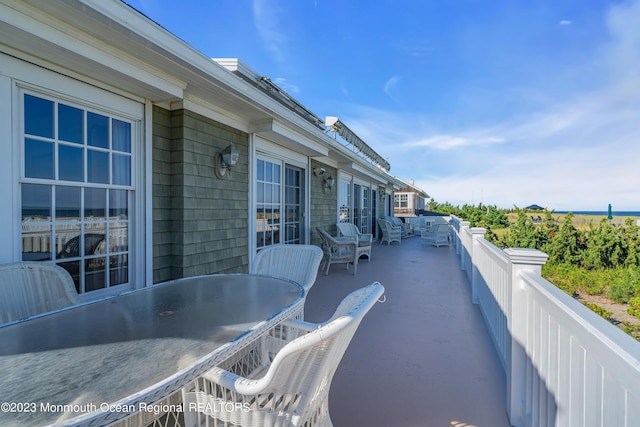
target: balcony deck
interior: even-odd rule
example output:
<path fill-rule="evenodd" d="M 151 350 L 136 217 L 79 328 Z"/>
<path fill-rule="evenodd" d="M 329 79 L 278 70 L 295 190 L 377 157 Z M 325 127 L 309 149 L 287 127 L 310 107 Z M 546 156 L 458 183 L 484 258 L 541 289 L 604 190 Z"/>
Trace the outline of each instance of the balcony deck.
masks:
<path fill-rule="evenodd" d="M 328 277 L 320 272 L 316 283 L 309 293 L 305 309 L 305 319 L 316 322 L 326 320 L 345 295 L 354 290 L 377 280 L 386 287 L 386 302 L 375 306 L 362 322 L 334 378 L 330 399 L 331 414 L 335 426 L 415 427 L 508 427 L 505 377 L 478 308 L 471 303 L 470 290 L 453 247 L 435 247 L 423 245 L 417 236 L 390 245 L 374 243 L 371 263 L 361 259 L 355 276 L 341 264 L 332 265 Z"/>

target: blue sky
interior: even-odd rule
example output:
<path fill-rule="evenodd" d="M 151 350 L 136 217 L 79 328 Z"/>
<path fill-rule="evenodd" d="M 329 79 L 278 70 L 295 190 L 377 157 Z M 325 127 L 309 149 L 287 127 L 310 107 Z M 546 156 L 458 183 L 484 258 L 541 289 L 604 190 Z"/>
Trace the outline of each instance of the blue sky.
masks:
<path fill-rule="evenodd" d="M 580 0 L 373 0 L 366 2 L 335 0 L 185 0 L 178 2 L 162 0 L 126 0 L 131 5 L 209 57 L 237 57 L 255 71 L 270 78 L 318 116 L 337 116 L 391 164 L 391 173 L 406 180 L 412 179 L 438 202 L 489 204 L 507 208 L 535 203 L 556 210 L 605 210 L 610 202 L 615 210 L 640 210 L 640 1 Z"/>

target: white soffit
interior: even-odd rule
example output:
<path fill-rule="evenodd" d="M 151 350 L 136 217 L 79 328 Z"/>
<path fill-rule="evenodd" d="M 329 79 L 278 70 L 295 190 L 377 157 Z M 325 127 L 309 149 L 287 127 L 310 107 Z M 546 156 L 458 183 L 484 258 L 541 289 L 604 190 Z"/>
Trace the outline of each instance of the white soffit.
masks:
<path fill-rule="evenodd" d="M 306 138 L 300 134 L 288 128 L 275 120 L 270 119 L 265 121 L 254 122 L 249 126 L 249 131 L 269 140 L 273 141 L 290 149 L 310 157 L 327 156 L 329 153 L 328 149 Z"/>

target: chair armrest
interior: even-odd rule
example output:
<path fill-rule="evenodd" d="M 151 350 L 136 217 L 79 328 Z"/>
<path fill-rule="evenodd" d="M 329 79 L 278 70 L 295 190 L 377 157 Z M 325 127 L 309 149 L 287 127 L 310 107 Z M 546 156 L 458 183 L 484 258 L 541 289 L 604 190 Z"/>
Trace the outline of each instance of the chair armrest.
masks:
<path fill-rule="evenodd" d="M 373 238 L 373 234 L 361 234 L 360 236 L 362 241 L 366 241 L 370 243 L 372 242 Z"/>
<path fill-rule="evenodd" d="M 220 368 L 215 367 L 205 373 L 202 377 L 227 389 L 233 392 L 246 395 L 251 395 L 258 394 L 265 390 L 267 383 L 259 379 L 255 380 L 244 377 L 238 375 Z"/>
<path fill-rule="evenodd" d="M 280 323 L 281 325 L 292 328 L 304 330 L 309 332 L 319 328 L 322 325 L 312 323 L 297 319 L 286 319 Z"/>

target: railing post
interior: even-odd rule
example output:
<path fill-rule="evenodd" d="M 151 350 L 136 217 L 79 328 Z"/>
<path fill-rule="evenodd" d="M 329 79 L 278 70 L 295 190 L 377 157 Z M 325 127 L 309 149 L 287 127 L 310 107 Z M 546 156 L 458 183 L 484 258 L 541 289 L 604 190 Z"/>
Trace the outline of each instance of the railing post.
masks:
<path fill-rule="evenodd" d="M 511 338 L 510 348 L 508 352 L 506 367 L 507 381 L 507 409 L 511 425 L 518 427 L 526 425 L 527 414 L 525 405 L 526 393 L 526 375 L 527 357 L 525 348 L 527 333 L 527 302 L 525 288 L 521 273 L 527 271 L 541 276 L 541 269 L 548 259 L 548 255 L 536 249 L 508 248 L 504 251 L 510 263 L 511 269 L 511 284 L 508 288 L 511 293 L 509 300 L 511 307 L 507 311 L 507 323 Z"/>
<path fill-rule="evenodd" d="M 461 268 L 464 272 L 467 268 L 467 263 L 465 253 L 470 249 L 465 247 L 465 242 L 464 238 L 466 234 L 466 230 L 470 228 L 470 222 L 466 221 L 460 221 L 459 235 L 460 241 L 460 248 L 458 252 L 460 256 L 461 260 Z"/>
<path fill-rule="evenodd" d="M 472 265 L 472 276 L 471 283 L 472 303 L 475 304 L 479 303 L 477 291 L 478 283 L 480 279 L 480 275 L 479 270 L 477 264 L 478 261 L 476 255 L 478 251 L 479 240 L 484 238 L 486 232 L 486 228 L 474 227 L 469 229 L 472 235 L 472 239 L 471 250 L 470 256 Z"/>

